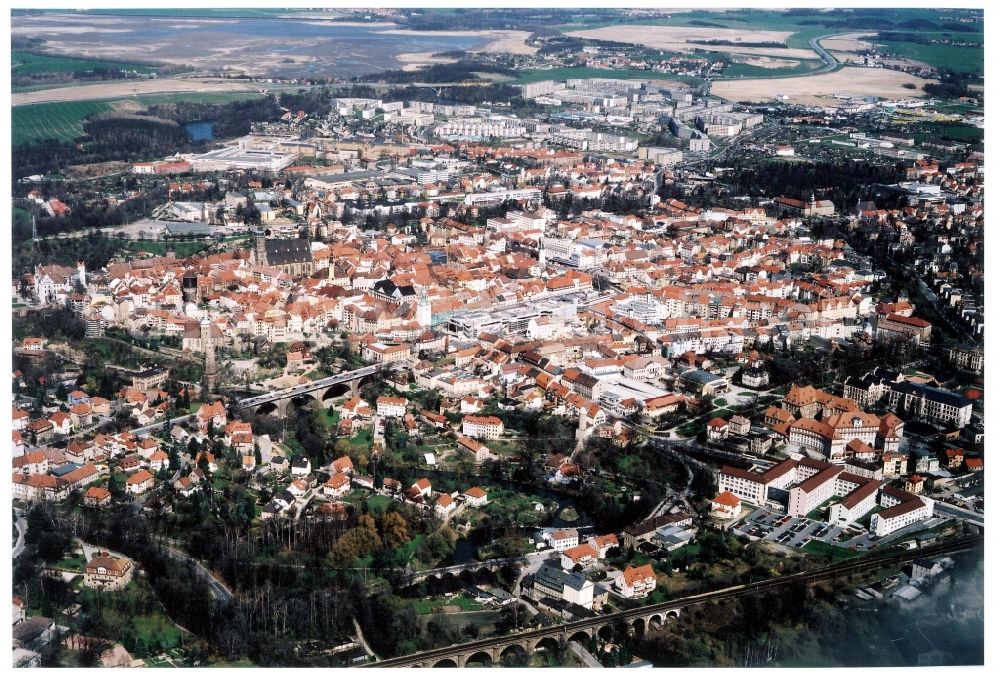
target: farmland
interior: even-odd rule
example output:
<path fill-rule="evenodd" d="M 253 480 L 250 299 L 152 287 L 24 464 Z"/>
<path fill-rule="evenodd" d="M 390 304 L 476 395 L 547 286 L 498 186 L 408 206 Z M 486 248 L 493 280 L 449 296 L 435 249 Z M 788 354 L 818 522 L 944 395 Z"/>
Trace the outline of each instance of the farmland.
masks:
<path fill-rule="evenodd" d="M 786 77 L 798 75 L 805 75 L 822 67 L 818 62 L 800 60 L 795 62 L 794 66 L 771 68 L 748 63 L 733 62 L 724 69 L 721 79 L 748 77 L 749 78 L 765 78 Z"/>
<path fill-rule="evenodd" d="M 874 40 L 879 49 L 897 56 L 922 62 L 939 69 L 948 69 L 960 72 L 982 75 L 984 64 L 984 52 L 982 47 L 959 47 L 943 44 L 922 44 L 913 42 Z M 976 36 L 967 37 L 963 35 L 960 39 L 972 41 Z"/>
<path fill-rule="evenodd" d="M 12 136 L 12 144 L 16 145 L 50 139 L 62 141 L 71 141 L 83 134 L 83 121 L 90 116 L 112 110 L 108 102 L 94 101 L 78 101 L 41 104 L 22 107 L 16 106 L 11 108 Z"/>
<path fill-rule="evenodd" d="M 11 54 L 11 70 L 12 76 L 31 75 L 41 73 L 79 73 L 98 69 L 109 70 L 124 70 L 147 74 L 155 72 L 155 68 L 147 66 L 117 62 L 54 56 L 18 51 Z"/>

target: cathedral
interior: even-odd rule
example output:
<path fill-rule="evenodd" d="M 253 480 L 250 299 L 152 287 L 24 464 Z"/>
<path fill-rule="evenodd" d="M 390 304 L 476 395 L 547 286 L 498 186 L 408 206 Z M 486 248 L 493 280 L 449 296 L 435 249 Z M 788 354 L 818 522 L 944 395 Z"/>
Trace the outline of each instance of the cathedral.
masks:
<path fill-rule="evenodd" d="M 311 275 L 314 271 L 315 265 L 309 240 L 304 238 L 278 239 L 268 239 L 269 232 L 262 229 L 256 229 L 253 235 L 253 263 L 257 265 L 277 268 L 291 276 L 298 277 Z"/>

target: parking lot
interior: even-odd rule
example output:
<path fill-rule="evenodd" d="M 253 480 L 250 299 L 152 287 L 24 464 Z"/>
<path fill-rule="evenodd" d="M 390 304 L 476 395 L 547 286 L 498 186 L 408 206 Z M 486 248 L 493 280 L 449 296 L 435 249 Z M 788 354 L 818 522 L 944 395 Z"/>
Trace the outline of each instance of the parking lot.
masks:
<path fill-rule="evenodd" d="M 845 527 L 803 517 L 795 518 L 768 508 L 758 508 L 740 521 L 733 527 L 734 531 L 752 538 L 763 539 L 794 548 L 801 548 L 814 540 L 854 550 L 866 550 L 878 544 L 880 540 L 872 536 L 866 531 L 853 526 Z"/>

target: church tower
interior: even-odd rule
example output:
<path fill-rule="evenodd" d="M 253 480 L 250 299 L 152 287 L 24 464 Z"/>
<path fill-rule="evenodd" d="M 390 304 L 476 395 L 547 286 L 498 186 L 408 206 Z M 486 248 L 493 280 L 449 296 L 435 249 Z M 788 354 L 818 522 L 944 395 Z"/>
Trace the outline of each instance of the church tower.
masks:
<path fill-rule="evenodd" d="M 253 250 L 253 263 L 259 266 L 263 266 L 267 265 L 266 244 L 266 233 L 262 227 L 258 226 L 254 229 L 252 238 Z"/>
<path fill-rule="evenodd" d="M 77 279 L 81 286 L 86 289 L 87 285 L 86 278 L 86 274 L 85 263 L 81 260 L 77 260 Z"/>
<path fill-rule="evenodd" d="M 215 390 L 218 380 L 218 372 L 216 361 L 214 342 L 211 335 L 211 324 L 207 312 L 200 323 L 200 330 L 202 346 L 205 357 L 204 381 L 205 395 L 210 394 Z"/>
<path fill-rule="evenodd" d="M 421 288 L 418 295 L 416 319 L 421 328 L 430 328 L 432 323 L 432 311 L 429 299 L 425 289 Z"/>

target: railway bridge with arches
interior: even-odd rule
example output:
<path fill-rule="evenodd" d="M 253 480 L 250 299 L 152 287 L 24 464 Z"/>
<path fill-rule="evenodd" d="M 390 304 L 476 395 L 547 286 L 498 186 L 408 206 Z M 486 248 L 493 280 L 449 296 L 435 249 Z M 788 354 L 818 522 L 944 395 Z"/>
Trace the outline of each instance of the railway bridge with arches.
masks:
<path fill-rule="evenodd" d="M 403 666 L 427 668 L 464 667 L 471 665 L 498 665 L 511 654 L 529 656 L 540 649 L 556 650 L 576 640 L 586 647 L 593 641 L 610 640 L 624 631 L 632 635 L 642 635 L 649 629 L 656 629 L 679 618 L 683 607 L 667 607 L 663 609 L 640 609 L 611 616 L 607 615 L 591 619 L 542 628 L 484 641 L 447 648 L 442 651 L 422 653 L 426 658 L 420 655 L 379 662 L 373 666 Z"/>
<path fill-rule="evenodd" d="M 818 581 L 865 574 L 885 568 L 896 569 L 915 560 L 983 548 L 983 534 L 971 534 L 911 550 L 900 547 L 875 552 L 812 569 L 637 608 L 520 632 L 497 638 L 489 638 L 374 662 L 369 667 L 418 667 L 422 668 L 465 667 L 471 664 L 496 665 L 512 655 L 529 656 L 540 649 L 558 649 L 576 641 L 587 645 L 592 640 L 620 638 L 625 634 L 641 634 L 677 619 L 688 607 L 707 604 L 724 605 L 730 600 L 743 596 L 772 592 L 794 583 L 806 584 Z"/>

